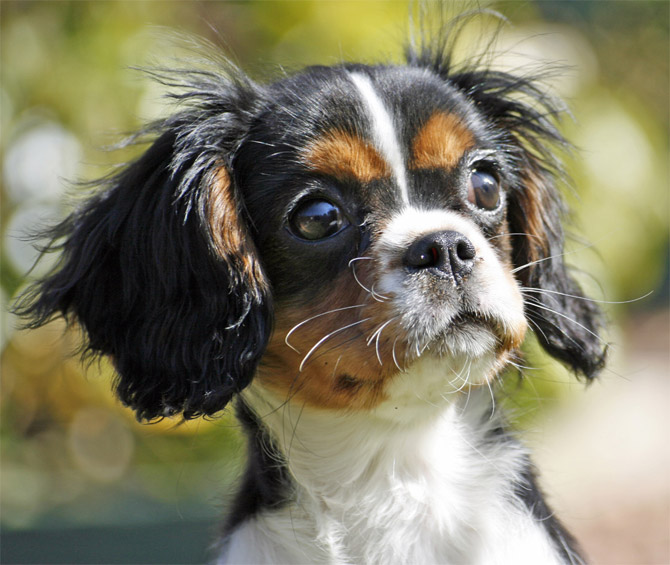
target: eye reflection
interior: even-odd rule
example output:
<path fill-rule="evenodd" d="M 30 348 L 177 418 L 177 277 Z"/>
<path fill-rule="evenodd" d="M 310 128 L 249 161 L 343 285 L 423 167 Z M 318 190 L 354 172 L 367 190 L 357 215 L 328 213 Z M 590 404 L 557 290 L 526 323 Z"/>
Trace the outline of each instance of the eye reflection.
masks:
<path fill-rule="evenodd" d="M 294 234 L 302 239 L 313 241 L 324 239 L 332 236 L 336 234 L 349 224 L 339 207 L 329 201 L 321 199 L 307 199 L 299 204 L 290 216 L 289 225 L 291 230 Z"/>

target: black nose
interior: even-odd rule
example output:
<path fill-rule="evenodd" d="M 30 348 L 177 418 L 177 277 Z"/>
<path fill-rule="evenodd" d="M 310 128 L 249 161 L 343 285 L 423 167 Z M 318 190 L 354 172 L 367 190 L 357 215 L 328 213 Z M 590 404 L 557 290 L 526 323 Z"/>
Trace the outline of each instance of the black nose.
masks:
<path fill-rule="evenodd" d="M 450 277 L 458 285 L 472 270 L 476 253 L 474 246 L 469 239 L 459 232 L 451 231 L 441 231 L 428 234 L 415 241 L 408 249 L 405 255 L 405 264 L 411 271 L 431 270 L 441 275 Z"/>

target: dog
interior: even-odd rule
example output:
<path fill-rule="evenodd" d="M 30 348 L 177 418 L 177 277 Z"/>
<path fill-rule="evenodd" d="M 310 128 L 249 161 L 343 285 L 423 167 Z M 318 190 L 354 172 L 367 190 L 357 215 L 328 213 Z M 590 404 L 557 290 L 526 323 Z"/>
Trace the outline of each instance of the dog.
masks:
<path fill-rule="evenodd" d="M 174 87 L 179 106 L 173 115 L 144 129 L 152 143 L 136 161 L 98 183 L 100 188 L 48 234 L 60 258 L 53 270 L 29 288 L 16 309 L 36 328 L 59 314 L 84 329 L 88 354 L 110 356 L 116 371 L 115 391 L 142 421 L 213 416 L 232 403 L 248 439 L 248 462 L 218 548 L 221 563 L 582 563 L 578 546 L 545 503 L 526 450 L 509 432 L 494 397 L 505 368 L 521 365 L 520 347 L 530 329 L 546 352 L 588 381 L 604 366 L 601 312 L 583 293 L 564 263 L 562 218 L 566 210 L 557 186 L 563 177 L 555 148 L 567 145 L 556 124 L 563 107 L 530 76 L 452 62 L 452 36 L 443 32 L 407 50 L 405 64 L 313 66 L 263 85 L 255 82 L 230 63 L 219 59 L 205 69 L 155 70 L 153 75 Z"/>

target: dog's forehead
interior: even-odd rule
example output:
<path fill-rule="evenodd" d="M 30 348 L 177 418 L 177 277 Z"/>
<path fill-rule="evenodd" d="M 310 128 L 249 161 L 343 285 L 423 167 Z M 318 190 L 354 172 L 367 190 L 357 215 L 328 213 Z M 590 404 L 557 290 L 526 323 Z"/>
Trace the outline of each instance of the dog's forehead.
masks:
<path fill-rule="evenodd" d="M 272 92 L 276 105 L 274 110 L 280 114 L 285 113 L 294 119 L 287 122 L 291 134 L 322 133 L 335 129 L 361 134 L 369 133 L 371 113 L 380 109 L 377 102 L 388 112 L 399 128 L 411 128 L 413 124 L 425 122 L 435 111 L 460 114 L 467 113 L 465 100 L 458 90 L 428 70 L 401 66 L 373 67 L 351 65 L 340 67 L 314 67 L 275 85 Z M 301 129 L 305 124 L 315 129 L 311 132 Z"/>
<path fill-rule="evenodd" d="M 402 200 L 409 204 L 413 170 L 451 170 L 466 152 L 477 143 L 477 131 L 482 131 L 475 111 L 462 94 L 447 82 L 426 70 L 403 67 L 374 67 L 353 66 L 310 69 L 277 86 L 272 115 L 276 135 L 296 153 L 299 161 L 313 171 L 327 175 L 366 183 L 385 178 L 394 186 Z"/>

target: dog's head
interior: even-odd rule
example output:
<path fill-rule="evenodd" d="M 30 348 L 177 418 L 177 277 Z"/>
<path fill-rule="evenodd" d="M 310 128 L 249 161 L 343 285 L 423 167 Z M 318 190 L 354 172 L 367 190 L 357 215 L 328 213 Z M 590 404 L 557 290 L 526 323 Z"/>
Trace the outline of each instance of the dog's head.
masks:
<path fill-rule="evenodd" d="M 267 86 L 254 84 L 237 71 L 182 73 L 184 109 L 152 128 L 158 134 L 149 149 L 53 231 L 54 247 L 63 251 L 56 269 L 27 293 L 19 310 L 41 324 L 58 312 L 79 322 L 87 334 L 89 351 L 110 356 L 118 373 L 117 393 L 143 420 L 181 413 L 187 418 L 217 413 L 255 377 L 269 388 L 327 408 L 367 408 L 379 403 L 398 374 L 422 360 L 445 364 L 475 385 L 501 370 L 513 356 L 530 326 L 547 352 L 587 378 L 593 376 L 603 364 L 597 308 L 585 299 L 563 263 L 562 203 L 556 188 L 552 144 L 563 142 L 552 121 L 558 109 L 529 79 L 487 70 L 452 72 L 446 59 L 410 54 L 407 66 L 317 66 Z"/>

